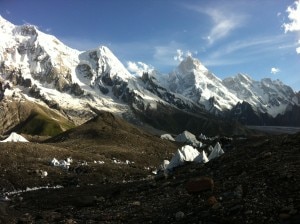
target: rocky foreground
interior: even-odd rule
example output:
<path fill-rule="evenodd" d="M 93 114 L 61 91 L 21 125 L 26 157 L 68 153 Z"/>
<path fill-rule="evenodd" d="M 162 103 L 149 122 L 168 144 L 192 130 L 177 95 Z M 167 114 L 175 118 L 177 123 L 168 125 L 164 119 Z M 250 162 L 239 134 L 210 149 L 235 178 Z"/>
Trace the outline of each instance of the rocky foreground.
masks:
<path fill-rule="evenodd" d="M 70 171 L 66 172 L 55 182 L 55 176 L 43 177 L 42 181 L 49 178 L 61 188 L 53 189 L 45 189 L 8 195 L 3 194 L 0 204 L 0 220 L 4 223 L 203 223 L 274 223 L 295 224 L 300 222 L 300 134 L 292 135 L 261 137 L 255 137 L 233 140 L 223 155 L 205 164 L 194 164 L 190 163 L 176 169 L 172 172 L 154 175 L 149 171 L 143 178 L 141 173 L 129 179 L 123 178 L 110 178 L 106 181 L 97 179 L 97 170 L 89 169 L 78 172 Z M 128 172 L 128 177 L 132 169 L 122 168 L 123 174 Z M 3 191 L 6 181 L 2 178 L 1 186 Z M 84 179 L 86 184 L 78 182 Z"/>

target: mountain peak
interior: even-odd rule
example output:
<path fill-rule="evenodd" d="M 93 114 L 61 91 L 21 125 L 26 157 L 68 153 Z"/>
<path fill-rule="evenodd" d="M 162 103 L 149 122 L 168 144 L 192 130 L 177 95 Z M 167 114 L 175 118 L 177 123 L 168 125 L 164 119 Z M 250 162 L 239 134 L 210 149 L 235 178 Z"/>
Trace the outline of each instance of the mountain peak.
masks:
<path fill-rule="evenodd" d="M 252 78 L 245 74 L 239 73 L 238 73 L 236 77 L 241 81 L 245 83 L 252 83 L 253 82 Z"/>
<path fill-rule="evenodd" d="M 104 54 L 108 54 L 112 55 L 113 54 L 111 50 L 107 47 L 103 45 L 100 45 L 98 48 L 100 52 L 100 53 Z"/>
<path fill-rule="evenodd" d="M 93 70 L 97 73 L 102 74 L 108 74 L 112 77 L 118 77 L 124 80 L 128 80 L 132 76 L 125 67 L 113 53 L 108 47 L 102 45 L 98 47 L 98 48 L 84 52 L 79 56 L 81 61 L 83 61 L 91 63 L 92 69 Z"/>
<path fill-rule="evenodd" d="M 178 67 L 178 69 L 182 72 L 187 73 L 185 72 L 190 72 L 194 70 L 206 71 L 208 70 L 198 59 L 194 58 L 190 55 L 189 55 L 183 60 L 182 60 Z"/>

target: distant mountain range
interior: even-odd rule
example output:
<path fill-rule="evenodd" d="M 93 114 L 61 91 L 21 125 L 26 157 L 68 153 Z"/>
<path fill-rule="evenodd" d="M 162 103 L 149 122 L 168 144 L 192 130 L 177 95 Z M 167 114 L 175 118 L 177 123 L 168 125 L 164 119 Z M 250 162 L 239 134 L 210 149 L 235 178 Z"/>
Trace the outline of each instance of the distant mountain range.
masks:
<path fill-rule="evenodd" d="M 186 57 L 173 71 L 166 75 L 161 74 L 155 70 L 145 71 L 143 76 L 132 75 L 111 51 L 105 46 L 83 52 L 70 48 L 53 36 L 42 32 L 32 25 L 15 26 L 0 16 L 0 112 L 3 118 L 0 122 L 0 134 L 15 130 L 30 134 L 54 135 L 69 128 L 82 123 L 93 117 L 102 110 L 115 113 L 138 125 L 149 125 L 158 129 L 173 132 L 180 132 L 187 129 L 195 133 L 218 134 L 222 133 L 233 134 L 244 134 L 248 132 L 240 123 L 250 125 L 275 125 L 300 126 L 300 94 L 278 80 L 264 79 L 256 81 L 246 75 L 241 74 L 222 80 L 209 71 L 200 61 L 190 56 Z"/>

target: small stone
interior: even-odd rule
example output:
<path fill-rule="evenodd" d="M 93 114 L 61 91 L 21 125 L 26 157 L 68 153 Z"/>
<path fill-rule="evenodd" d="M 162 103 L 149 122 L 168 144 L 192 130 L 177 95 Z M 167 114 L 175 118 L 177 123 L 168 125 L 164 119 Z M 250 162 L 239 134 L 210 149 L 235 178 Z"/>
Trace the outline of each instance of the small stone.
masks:
<path fill-rule="evenodd" d="M 66 221 L 65 219 L 65 224 L 77 224 L 77 222 L 75 220 L 71 219 L 67 219 Z"/>
<path fill-rule="evenodd" d="M 218 202 L 216 203 L 212 206 L 213 211 L 214 210 L 218 210 L 217 209 L 221 208 L 221 204 Z"/>
<path fill-rule="evenodd" d="M 291 206 L 284 206 L 286 207 L 282 207 L 281 210 L 282 213 L 288 213 L 295 207 Z"/>
<path fill-rule="evenodd" d="M 141 202 L 139 201 L 135 201 L 131 203 L 132 205 L 136 206 L 140 206 L 141 204 Z"/>
<path fill-rule="evenodd" d="M 272 156 L 272 152 L 265 152 L 262 157 L 264 158 L 268 158 Z"/>
<path fill-rule="evenodd" d="M 102 196 L 98 197 L 96 197 L 96 201 L 99 202 L 104 202 L 105 200 L 106 199 Z"/>
<path fill-rule="evenodd" d="M 249 215 L 253 213 L 253 211 L 252 210 L 248 210 L 244 212 L 245 215 Z"/>
<path fill-rule="evenodd" d="M 293 209 L 289 211 L 290 216 L 291 215 L 293 215 L 297 214 L 298 210 L 297 209 Z"/>
<path fill-rule="evenodd" d="M 166 187 L 170 185 L 172 183 L 170 182 L 166 182 L 162 184 L 162 187 Z"/>
<path fill-rule="evenodd" d="M 281 213 L 279 216 L 280 219 L 285 220 L 290 218 L 290 215 L 286 213 Z"/>
<path fill-rule="evenodd" d="M 202 177 L 192 180 L 190 180 L 186 185 L 186 190 L 190 193 L 196 193 L 208 190 L 213 190 L 214 186 L 214 182 L 211 178 L 207 177 Z"/>
<path fill-rule="evenodd" d="M 228 210 L 231 212 L 235 212 L 241 209 L 242 209 L 242 205 L 236 205 L 232 207 Z"/>
<path fill-rule="evenodd" d="M 81 206 L 79 207 L 86 206 L 90 206 L 94 205 L 96 201 L 96 197 L 95 196 L 91 196 L 87 195 L 88 196 L 81 196 L 76 198 L 74 202 L 75 202 L 76 206 Z"/>
<path fill-rule="evenodd" d="M 184 218 L 185 214 L 181 211 L 180 211 L 176 213 L 175 216 L 176 220 L 180 220 Z"/>
<path fill-rule="evenodd" d="M 237 198 L 242 198 L 243 194 L 243 190 L 242 185 L 238 185 L 235 189 L 235 192 L 234 193 Z"/>
<path fill-rule="evenodd" d="M 214 197 L 216 196 L 210 196 L 207 201 L 208 205 L 212 206 L 218 202 L 216 198 Z"/>

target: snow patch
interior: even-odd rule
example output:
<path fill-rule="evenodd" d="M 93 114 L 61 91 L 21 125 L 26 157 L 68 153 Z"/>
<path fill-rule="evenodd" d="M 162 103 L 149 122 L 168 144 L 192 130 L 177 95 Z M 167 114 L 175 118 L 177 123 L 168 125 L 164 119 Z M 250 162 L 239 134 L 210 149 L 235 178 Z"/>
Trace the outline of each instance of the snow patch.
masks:
<path fill-rule="evenodd" d="M 136 163 L 135 162 L 127 160 L 126 161 L 122 161 L 115 158 L 113 158 L 112 161 L 112 163 L 123 165 L 128 165 Z"/>
<path fill-rule="evenodd" d="M 18 190 L 9 192 L 5 192 L 4 195 L 8 196 L 13 195 L 17 195 L 22 193 L 34 191 L 46 189 L 59 189 L 64 187 L 60 185 L 55 185 L 57 186 L 47 186 L 35 187 L 31 187 L 33 188 L 28 187 L 24 190 Z"/>
<path fill-rule="evenodd" d="M 0 141 L 1 142 L 30 142 L 22 136 L 14 132 L 12 132 L 9 136 L 9 137 L 2 141 Z"/>
<path fill-rule="evenodd" d="M 53 158 L 51 161 L 51 165 L 56 167 L 60 167 L 65 169 L 69 169 L 70 166 L 73 161 L 71 158 L 66 158 L 68 159 L 58 161 L 56 158 Z"/>
<path fill-rule="evenodd" d="M 162 139 L 171 141 L 175 141 L 175 140 L 170 134 L 164 134 L 159 137 Z"/>

